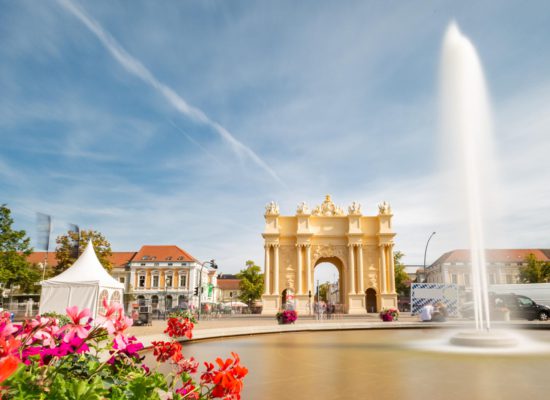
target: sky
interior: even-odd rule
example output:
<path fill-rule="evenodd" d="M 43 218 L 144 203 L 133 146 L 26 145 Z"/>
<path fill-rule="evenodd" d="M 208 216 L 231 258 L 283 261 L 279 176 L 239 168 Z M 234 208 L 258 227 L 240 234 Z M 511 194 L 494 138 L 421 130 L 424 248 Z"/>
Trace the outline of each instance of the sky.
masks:
<path fill-rule="evenodd" d="M 447 156 L 441 145 L 438 118 L 438 78 L 442 37 L 453 19 L 476 46 L 483 65 L 492 103 L 498 183 L 493 216 L 485 243 L 492 248 L 549 248 L 550 206 L 550 112 L 550 3 L 546 1 L 426 1 L 410 2 L 388 1 L 162 1 L 0 1 L 0 202 L 11 208 L 17 229 L 25 229 L 35 240 L 35 212 L 53 215 L 54 236 L 65 231 L 67 222 L 104 233 L 115 251 L 133 251 L 145 244 L 177 244 L 200 260 L 216 259 L 223 273 L 237 273 L 249 258 L 263 266 L 264 205 L 272 200 L 279 203 L 282 215 L 294 215 L 298 202 L 305 201 L 314 208 L 330 193 L 335 203 L 345 208 L 353 201 L 361 202 L 364 215 L 376 215 L 378 202 L 389 201 L 394 214 L 395 249 L 403 252 L 405 264 L 422 264 L 426 241 L 434 230 L 427 257 L 428 264 L 445 252 L 469 246 L 454 210 L 440 196 L 453 192 L 453 185 L 446 185 L 440 162 Z"/>

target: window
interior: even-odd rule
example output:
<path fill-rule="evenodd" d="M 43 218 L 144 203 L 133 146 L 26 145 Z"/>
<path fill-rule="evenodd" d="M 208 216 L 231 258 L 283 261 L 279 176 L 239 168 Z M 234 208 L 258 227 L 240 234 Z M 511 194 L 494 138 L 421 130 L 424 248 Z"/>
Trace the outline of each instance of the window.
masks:
<path fill-rule="evenodd" d="M 470 275 L 468 274 L 464 274 L 464 282 L 465 286 L 470 286 Z"/>
<path fill-rule="evenodd" d="M 145 288 L 145 275 L 139 275 L 138 280 L 138 286 L 141 288 Z"/>
<path fill-rule="evenodd" d="M 172 275 L 166 275 L 165 280 L 165 286 L 168 287 L 172 287 L 172 277 L 173 279 Z"/>
<path fill-rule="evenodd" d="M 524 307 L 533 306 L 533 301 L 530 299 L 526 297 L 520 296 L 518 296 L 517 299 L 520 307 Z"/>
<path fill-rule="evenodd" d="M 146 266 L 146 264 L 144 263 L 139 264 L 142 266 Z"/>
<path fill-rule="evenodd" d="M 108 291 L 106 290 L 102 290 L 100 293 L 98 300 L 99 304 L 98 305 L 98 309 L 99 313 L 104 315 L 106 311 L 106 310 L 103 303 L 105 302 L 108 302 Z"/>
<path fill-rule="evenodd" d="M 180 276 L 179 274 L 179 279 L 180 287 L 187 287 L 187 275 L 183 274 L 181 274 Z"/>
<path fill-rule="evenodd" d="M 154 263 L 154 266 L 159 266 L 159 265 L 158 261 L 157 263 Z"/>
<path fill-rule="evenodd" d="M 173 266 L 173 263 L 168 263 L 168 266 Z"/>
<path fill-rule="evenodd" d="M 124 284 L 125 282 L 125 277 L 119 277 L 119 282 Z"/>
<path fill-rule="evenodd" d="M 119 291 L 117 290 L 112 293 L 110 303 L 112 306 L 115 302 L 116 303 L 120 304 L 121 302 L 121 296 Z"/>
<path fill-rule="evenodd" d="M 156 274 L 152 276 L 152 287 L 157 288 L 158 288 L 159 284 L 159 276 L 160 275 Z"/>
<path fill-rule="evenodd" d="M 167 262 L 168 261 L 173 259 L 171 258 L 173 257 L 170 256 L 166 257 Z"/>
<path fill-rule="evenodd" d="M 451 274 L 451 283 L 454 284 L 458 284 L 458 278 L 457 274 Z"/>

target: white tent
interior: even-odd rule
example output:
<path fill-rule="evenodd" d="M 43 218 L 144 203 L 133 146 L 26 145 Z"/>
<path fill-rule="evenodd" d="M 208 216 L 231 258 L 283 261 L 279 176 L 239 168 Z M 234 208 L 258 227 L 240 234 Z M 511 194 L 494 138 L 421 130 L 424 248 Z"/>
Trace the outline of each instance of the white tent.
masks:
<path fill-rule="evenodd" d="M 103 268 L 96 255 L 91 241 L 89 241 L 84 251 L 71 267 L 57 276 L 41 282 L 42 288 L 40 300 L 40 314 L 47 312 L 56 312 L 64 315 L 67 307 L 78 305 L 79 310 L 86 308 L 90 309 L 92 318 L 96 318 L 99 311 L 103 309 L 102 301 L 105 297 L 109 303 L 118 302 L 122 304 L 124 285 L 115 279 Z"/>

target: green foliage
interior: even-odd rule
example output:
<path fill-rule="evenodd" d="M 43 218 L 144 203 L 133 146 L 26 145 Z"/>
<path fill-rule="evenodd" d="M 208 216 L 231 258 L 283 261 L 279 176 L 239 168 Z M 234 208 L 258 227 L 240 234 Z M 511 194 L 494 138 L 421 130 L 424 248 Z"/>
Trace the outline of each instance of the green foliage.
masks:
<path fill-rule="evenodd" d="M 91 239 L 98 258 L 103 267 L 109 272 L 111 271 L 112 267 L 110 260 L 112 254 L 111 245 L 107 240 L 100 232 L 91 230 L 80 230 L 80 237 L 75 231 L 69 231 L 64 235 L 60 235 L 56 240 L 57 245 L 56 252 L 57 265 L 54 269 L 54 274 L 56 275 L 61 273 L 70 267 L 76 260 L 73 250 L 78 242 L 79 248 L 79 254 L 82 254 L 89 240 Z"/>
<path fill-rule="evenodd" d="M 319 298 L 318 300 L 327 302 L 328 300 L 328 295 L 330 287 L 330 283 L 329 282 L 325 282 L 325 283 L 319 285 Z"/>
<path fill-rule="evenodd" d="M 410 286 L 411 282 L 409 277 L 405 271 L 405 265 L 401 261 L 404 255 L 401 251 L 396 251 L 393 255 L 394 259 L 395 275 L 395 282 L 396 292 L 401 296 L 407 297 L 410 296 Z"/>
<path fill-rule="evenodd" d="M 261 298 L 264 290 L 264 277 L 259 266 L 255 265 L 253 261 L 250 260 L 246 262 L 246 268 L 240 271 L 236 276 L 241 280 L 240 285 L 240 300 L 246 303 L 251 307 L 255 301 Z"/>
<path fill-rule="evenodd" d="M 54 312 L 46 312 L 41 314 L 44 317 L 48 317 L 57 319 L 59 322 L 59 326 L 64 326 L 70 323 L 71 323 L 71 321 L 69 317 L 65 315 Z"/>
<path fill-rule="evenodd" d="M 538 260 L 534 254 L 530 253 L 525 259 L 527 266 L 521 267 L 519 273 L 521 283 L 542 283 L 550 281 L 550 263 Z"/>
<path fill-rule="evenodd" d="M 32 253 L 32 249 L 30 245 L 30 238 L 26 237 L 26 232 L 23 230 L 14 230 L 12 227 L 14 221 L 11 217 L 11 210 L 5 205 L 0 205 L 0 281 L 8 288 L 18 285 L 20 292 L 27 293 L 32 293 L 36 292 L 38 288 L 35 284 L 41 279 L 41 274 L 38 267 L 28 262 L 26 257 Z"/>

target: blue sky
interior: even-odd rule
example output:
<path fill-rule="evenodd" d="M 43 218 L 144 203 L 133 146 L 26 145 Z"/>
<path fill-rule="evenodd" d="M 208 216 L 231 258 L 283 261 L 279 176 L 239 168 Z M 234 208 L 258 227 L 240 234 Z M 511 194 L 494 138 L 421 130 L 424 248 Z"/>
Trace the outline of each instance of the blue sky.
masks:
<path fill-rule="evenodd" d="M 496 151 L 499 159 L 498 217 L 492 223 L 488 247 L 549 247 L 550 195 L 548 156 L 550 148 L 550 45 L 550 3 L 545 1 L 517 2 L 267 1 L 0 1 L 0 201 L 13 209 L 17 227 L 34 234 L 34 211 L 53 214 L 56 235 L 68 221 L 104 232 L 115 250 L 137 250 L 141 244 L 178 244 L 199 259 L 216 258 L 224 272 L 237 272 L 248 258 L 263 263 L 262 231 L 264 203 L 277 200 L 284 214 L 293 214 L 298 201 L 319 204 L 328 192 L 341 207 L 359 200 L 365 214 L 375 214 L 379 201 L 390 201 L 395 215 L 396 249 L 404 251 L 406 264 L 422 264 L 425 241 L 432 231 L 439 232 L 431 242 L 428 263 L 447 250 L 468 247 L 452 211 L 440 204 L 441 181 L 437 107 L 437 80 L 441 43 L 447 24 L 454 18 L 479 50 L 493 103 Z"/>

